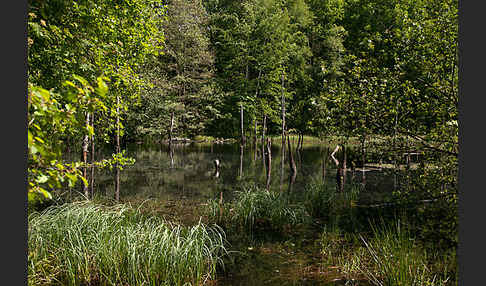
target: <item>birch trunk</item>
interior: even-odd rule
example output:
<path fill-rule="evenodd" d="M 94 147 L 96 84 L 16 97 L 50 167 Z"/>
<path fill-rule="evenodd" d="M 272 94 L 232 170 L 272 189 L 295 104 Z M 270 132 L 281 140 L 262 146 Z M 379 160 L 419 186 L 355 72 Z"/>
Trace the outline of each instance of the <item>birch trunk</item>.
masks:
<path fill-rule="evenodd" d="M 262 137 L 262 156 L 264 169 L 266 169 L 265 154 L 265 136 L 266 122 L 266 118 L 267 118 L 266 114 L 264 114 L 263 119 Z"/>
<path fill-rule="evenodd" d="M 88 182 L 87 173 L 87 157 L 89 142 L 89 135 L 85 133 L 84 139 L 83 137 L 82 151 L 84 167 L 83 168 L 83 176 Z M 88 198 L 89 200 L 89 191 L 88 186 L 84 183 L 83 190 L 87 200 Z M 86 113 L 86 120 L 85 122 L 87 128 L 90 124 L 90 113 Z"/>
<path fill-rule="evenodd" d="M 281 105 L 282 111 L 281 109 L 282 115 L 282 146 L 285 146 L 285 106 L 284 86 L 284 74 L 282 71 L 281 82 Z"/>
<path fill-rule="evenodd" d="M 91 176 L 90 189 L 91 197 L 93 197 L 94 193 L 94 179 L 95 169 L 94 165 L 95 159 L 95 150 L 94 131 L 94 127 L 95 113 L 93 112 L 91 120 L 91 125 L 93 130 L 93 134 L 91 137 Z"/>
<path fill-rule="evenodd" d="M 120 171 L 118 162 L 116 162 L 115 167 L 115 197 L 115 201 L 119 203 L 120 193 Z M 119 154 L 120 152 L 120 141 L 119 134 L 120 136 L 119 123 L 119 105 L 120 103 L 119 96 L 117 96 L 117 105 L 116 112 L 117 110 L 116 125 L 116 153 Z"/>
<path fill-rule="evenodd" d="M 253 143 L 254 141 L 254 156 L 253 160 L 256 161 L 257 155 L 257 121 L 255 117 L 254 130 L 254 138 Z"/>
<path fill-rule="evenodd" d="M 271 175 L 272 154 L 271 153 L 271 142 L 270 138 L 267 138 L 267 176 L 266 187 L 267 191 L 268 191 L 270 187 Z"/>

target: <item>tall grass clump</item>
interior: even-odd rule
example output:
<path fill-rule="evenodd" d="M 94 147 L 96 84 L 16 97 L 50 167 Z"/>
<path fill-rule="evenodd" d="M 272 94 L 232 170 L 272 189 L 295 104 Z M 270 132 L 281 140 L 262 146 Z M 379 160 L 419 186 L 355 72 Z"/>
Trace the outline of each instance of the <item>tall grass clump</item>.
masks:
<path fill-rule="evenodd" d="M 379 227 L 372 225 L 373 236 L 369 239 L 361 238 L 371 258 L 368 266 L 362 265 L 361 272 L 375 285 L 405 286 L 424 285 L 446 285 L 449 278 L 445 277 L 448 272 L 446 268 L 433 271 L 430 266 L 430 262 L 426 250 L 419 246 L 407 228 L 403 227 L 399 222 L 392 224 L 383 224 Z"/>
<path fill-rule="evenodd" d="M 201 223 L 191 227 L 172 225 L 161 218 L 143 216 L 139 212 L 124 205 L 105 207 L 91 203 L 83 202 L 51 207 L 40 213 L 32 213 L 28 219 L 28 285 L 186 285 L 199 285 L 208 279 L 214 278 L 217 265 L 222 263 L 222 256 L 226 253 L 224 232 L 217 226 L 207 226 Z"/>
<path fill-rule="evenodd" d="M 258 227 L 280 230 L 286 225 L 295 225 L 308 222 L 309 216 L 302 205 L 290 203 L 285 193 L 274 192 L 255 186 L 250 185 L 243 187 L 241 191 L 236 191 L 235 197 L 231 203 L 227 203 L 222 206 L 216 201 L 212 200 L 208 202 L 209 209 L 208 211 L 210 220 L 217 220 L 227 225 L 231 226 L 246 227 L 251 231 Z M 222 211 L 224 218 L 219 218 Z"/>
<path fill-rule="evenodd" d="M 307 211 L 312 217 L 327 218 L 347 210 L 355 204 L 359 197 L 360 189 L 356 184 L 347 185 L 343 191 L 337 191 L 335 184 L 324 183 L 317 180 L 313 180 L 306 186 L 302 199 Z"/>

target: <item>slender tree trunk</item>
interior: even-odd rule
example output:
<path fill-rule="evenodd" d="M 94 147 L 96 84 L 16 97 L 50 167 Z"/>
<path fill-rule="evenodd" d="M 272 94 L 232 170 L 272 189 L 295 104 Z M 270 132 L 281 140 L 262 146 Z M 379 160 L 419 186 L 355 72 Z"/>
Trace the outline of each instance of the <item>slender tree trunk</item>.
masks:
<path fill-rule="evenodd" d="M 262 137 L 262 156 L 264 169 L 266 169 L 265 154 L 265 140 L 266 118 L 267 118 L 266 114 L 264 114 L 263 119 Z"/>
<path fill-rule="evenodd" d="M 297 170 L 293 155 L 290 141 L 290 137 L 288 137 L 288 144 L 289 160 L 289 164 L 291 172 L 292 173 L 296 173 L 297 171 Z"/>
<path fill-rule="evenodd" d="M 290 137 L 287 137 L 288 146 L 289 154 L 289 164 L 291 172 L 289 178 L 289 192 L 291 192 L 293 184 L 295 181 L 297 170 L 293 156 L 292 151 L 290 140 Z"/>
<path fill-rule="evenodd" d="M 240 145 L 240 160 L 239 177 L 242 178 L 243 176 L 243 158 L 244 146 L 242 145 Z"/>
<path fill-rule="evenodd" d="M 282 115 L 282 146 L 285 146 L 285 127 L 286 129 L 285 122 L 285 105 L 284 86 L 284 74 L 282 71 L 281 80 L 281 105 L 282 111 L 281 109 Z"/>
<path fill-rule="evenodd" d="M 340 165 L 340 163 L 338 159 L 334 156 L 337 151 L 338 151 L 340 146 L 338 144 L 332 153 L 331 156 L 335 164 L 337 169 L 336 174 L 336 186 L 338 191 L 343 191 L 343 169 Z"/>
<path fill-rule="evenodd" d="M 220 223 L 223 217 L 223 192 L 221 189 L 220 196 L 219 204 L 220 210 L 220 215 L 219 217 Z"/>
<path fill-rule="evenodd" d="M 342 164 L 343 171 L 343 177 L 342 182 L 343 180 L 343 187 L 346 183 L 347 171 L 347 147 L 346 149 L 347 138 L 343 144 L 342 143 L 343 147 L 343 166 Z"/>
<path fill-rule="evenodd" d="M 172 146 L 173 135 L 174 119 L 174 113 L 172 110 L 171 115 L 170 123 L 169 136 L 169 148 L 173 147 Z"/>
<path fill-rule="evenodd" d="M 95 172 L 95 168 L 94 164 L 95 160 L 95 139 L 94 134 L 91 137 L 91 180 L 90 187 L 91 197 L 95 196 L 94 195 L 94 183 L 95 179 L 94 178 Z M 94 133 L 95 127 L 94 129 L 94 127 L 95 113 L 93 112 L 91 120 L 91 125 Z"/>
<path fill-rule="evenodd" d="M 255 92 L 255 99 L 259 98 L 258 97 L 260 81 L 261 73 L 261 68 L 259 68 L 259 72 L 257 80 L 257 86 Z M 256 161 L 257 145 L 257 121 L 256 117 L 258 116 L 255 116 L 255 140 L 254 138 L 255 146 L 255 153 L 254 157 Z"/>
<path fill-rule="evenodd" d="M 254 147 L 254 159 L 252 160 L 256 161 L 257 155 L 257 121 L 255 117 L 254 128 L 254 141 L 253 139 Z"/>
<path fill-rule="evenodd" d="M 241 103 L 240 106 L 240 111 L 241 133 L 241 144 L 244 146 L 246 142 L 244 141 L 246 141 L 244 133 L 244 124 L 243 103 Z"/>
<path fill-rule="evenodd" d="M 362 143 L 362 160 L 363 164 L 362 173 L 362 182 L 364 186 L 366 182 L 365 164 L 366 153 L 366 149 L 365 144 L 366 144 L 366 140 L 365 136 L 363 136 Z"/>
<path fill-rule="evenodd" d="M 174 147 L 170 145 L 169 144 L 169 149 L 168 153 L 169 151 L 170 163 L 170 167 L 171 169 L 174 168 Z"/>
<path fill-rule="evenodd" d="M 398 185 L 397 170 L 398 166 L 397 161 L 396 140 L 397 133 L 398 119 L 398 111 L 399 103 L 398 105 L 398 100 L 397 98 L 396 107 L 397 112 L 395 116 L 395 121 L 394 132 L 392 141 L 393 151 L 393 155 L 394 159 L 393 162 L 394 166 L 393 170 L 394 178 L 394 189 L 396 192 Z"/>
<path fill-rule="evenodd" d="M 119 116 L 120 118 L 119 111 L 119 105 L 120 103 L 119 96 L 117 96 L 117 105 L 116 112 L 117 110 L 116 125 L 116 153 L 119 154 L 120 152 L 120 141 Z M 116 162 L 115 167 L 115 173 L 116 171 L 115 180 L 115 201 L 119 203 L 120 195 L 120 170 L 118 162 Z"/>
<path fill-rule="evenodd" d="M 282 146 L 281 153 L 281 165 L 280 172 L 281 170 L 280 183 L 280 190 L 282 190 L 283 186 L 284 169 L 285 153 L 285 148 L 286 142 L 284 141 Z"/>
<path fill-rule="evenodd" d="M 88 181 L 87 174 L 87 157 L 89 142 L 89 135 L 87 134 L 86 133 L 83 139 L 82 150 L 84 167 L 83 168 L 83 176 L 86 180 L 86 182 Z M 87 184 L 83 185 L 83 190 L 87 200 L 88 198 L 89 200 L 89 190 Z M 90 126 L 90 114 L 88 111 L 86 114 L 86 122 L 85 120 L 86 127 Z"/>
<path fill-rule="evenodd" d="M 170 124 L 169 133 L 169 148 L 170 164 L 170 168 L 173 168 L 174 164 L 174 152 L 172 143 L 173 139 L 173 135 L 174 119 L 174 111 L 172 111 L 171 114 Z"/>
<path fill-rule="evenodd" d="M 267 191 L 268 191 L 270 187 L 271 175 L 272 155 L 271 152 L 271 142 L 270 138 L 267 138 L 267 142 L 266 146 L 267 150 L 267 173 L 266 179 L 267 177 L 266 186 Z"/>

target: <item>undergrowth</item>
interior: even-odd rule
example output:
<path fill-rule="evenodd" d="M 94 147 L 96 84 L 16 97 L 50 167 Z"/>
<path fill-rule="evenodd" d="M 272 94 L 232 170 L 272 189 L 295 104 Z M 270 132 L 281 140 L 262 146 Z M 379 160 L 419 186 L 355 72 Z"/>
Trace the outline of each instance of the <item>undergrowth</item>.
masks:
<path fill-rule="evenodd" d="M 28 219 L 28 285 L 193 285 L 199 285 L 215 277 L 217 266 L 222 263 L 222 258 L 226 253 L 224 232 L 217 226 L 208 226 L 201 223 L 191 227 L 184 227 L 171 224 L 158 217 L 143 216 L 140 212 L 123 205 L 107 207 L 86 202 L 79 202 L 50 207 L 42 212 L 33 212 Z"/>

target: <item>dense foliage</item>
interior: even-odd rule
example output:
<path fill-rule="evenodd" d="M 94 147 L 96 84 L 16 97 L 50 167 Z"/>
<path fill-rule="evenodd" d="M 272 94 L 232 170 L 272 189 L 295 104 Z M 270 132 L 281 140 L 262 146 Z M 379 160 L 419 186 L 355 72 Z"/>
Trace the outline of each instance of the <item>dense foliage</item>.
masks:
<path fill-rule="evenodd" d="M 144 83 L 139 74 L 140 66 L 150 54 L 157 54 L 161 51 L 164 38 L 159 26 L 164 19 L 165 9 L 159 0 L 109 1 L 75 1 L 55 0 L 53 1 L 29 1 L 28 26 L 28 73 L 29 91 L 28 95 L 29 181 L 29 196 L 33 197 L 37 193 L 41 193 L 48 197 L 51 190 L 65 187 L 64 183 L 71 187 L 80 177 L 87 184 L 87 176 L 81 172 L 82 167 L 86 170 L 87 159 L 67 164 L 65 159 L 66 147 L 81 151 L 86 155 L 89 136 L 92 141 L 109 142 L 114 133 L 123 134 L 123 125 L 119 119 L 127 110 L 129 104 L 137 98 Z M 126 160 L 122 155 L 121 150 L 116 150 L 112 160 L 100 164 L 114 164 L 120 168 Z M 93 119 L 96 114 L 96 127 Z"/>
<path fill-rule="evenodd" d="M 119 200 L 119 170 L 135 161 L 122 150 L 123 142 L 151 140 L 160 142 L 177 138 L 241 138 L 243 144 L 266 135 L 295 134 L 337 139 L 340 146 L 352 143 L 361 149 L 360 159 L 351 162 L 365 169 L 369 149 L 381 152 L 383 162 L 394 179 L 393 203 L 414 206 L 418 222 L 422 219 L 420 239 L 436 235 L 441 238 L 440 246 L 457 246 L 458 100 L 458 0 L 175 0 L 121 0 L 111 1 L 29 0 L 28 23 L 28 196 L 30 202 L 42 198 L 57 197 L 68 189 L 82 190 L 87 198 L 93 197 L 87 186 L 93 186 L 94 168 L 115 168 L 115 199 Z M 231 206 L 241 213 L 232 221 L 253 226 L 258 216 L 284 223 L 291 217 L 297 223 L 303 210 L 289 208 L 286 201 L 266 191 L 239 193 L 240 202 Z M 339 198 L 326 195 L 317 187 L 307 193 L 306 213 L 322 216 L 333 211 L 329 203 Z M 110 158 L 95 158 L 95 146 L 113 150 Z M 421 156 L 421 163 L 410 169 L 407 159 L 411 153 Z M 437 205 L 435 212 L 416 207 L 425 202 Z M 215 218 L 222 208 L 215 200 L 212 204 Z M 335 167 L 346 170 L 344 159 Z M 351 200 L 357 193 L 352 192 L 342 201 Z M 375 246 L 371 240 L 368 250 L 373 251 Z M 439 218 L 432 223 L 428 216 Z"/>

